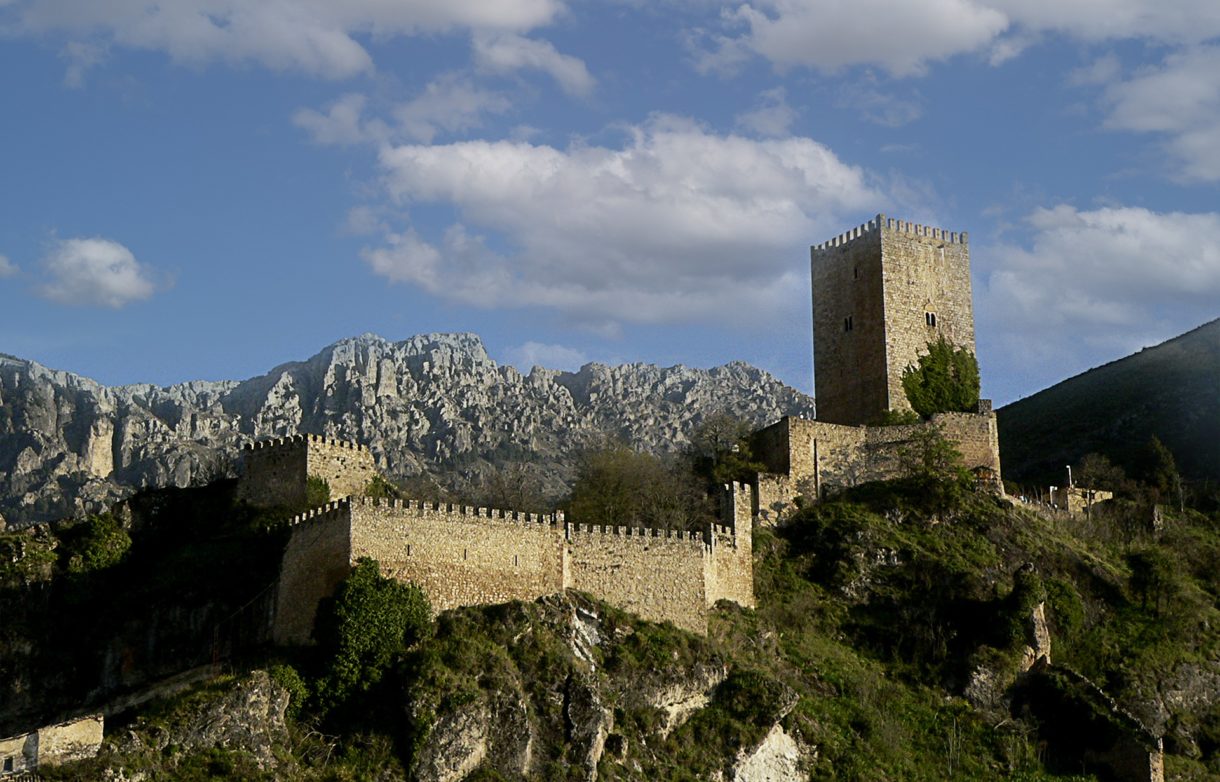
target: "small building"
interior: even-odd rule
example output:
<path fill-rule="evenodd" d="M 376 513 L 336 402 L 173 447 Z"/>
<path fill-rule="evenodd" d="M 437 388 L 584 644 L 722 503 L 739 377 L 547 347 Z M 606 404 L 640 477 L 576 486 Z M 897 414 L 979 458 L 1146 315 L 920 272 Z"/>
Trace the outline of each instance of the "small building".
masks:
<path fill-rule="evenodd" d="M 1113 492 L 1099 489 L 1076 486 L 1061 487 L 1050 486 L 1048 494 L 1052 505 L 1056 508 L 1074 514 L 1090 512 L 1096 504 L 1113 499 Z"/>
<path fill-rule="evenodd" d="M 98 713 L 40 728 L 25 734 L 0 739 L 0 778 L 10 774 L 36 771 L 41 765 L 54 765 L 94 757 L 100 748 L 103 736 L 103 716 Z"/>

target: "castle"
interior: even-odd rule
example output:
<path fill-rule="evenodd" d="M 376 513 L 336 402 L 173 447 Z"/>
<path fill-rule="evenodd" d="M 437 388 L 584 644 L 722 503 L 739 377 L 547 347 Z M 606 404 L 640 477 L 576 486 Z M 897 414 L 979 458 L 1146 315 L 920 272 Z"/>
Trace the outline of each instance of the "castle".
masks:
<path fill-rule="evenodd" d="M 719 522 L 691 532 L 568 523 L 561 512 L 545 515 L 411 501 L 370 499 L 361 495 L 378 472 L 368 448 L 314 435 L 300 435 L 247 445 L 239 497 L 257 506 L 304 505 L 309 477 L 325 478 L 336 500 L 296 517 L 282 560 L 273 629 L 277 643 L 309 643 L 319 602 L 330 595 L 360 557 L 377 558 L 385 575 L 420 585 L 436 609 L 534 599 L 568 589 L 582 590 L 644 618 L 706 634 L 707 611 L 720 600 L 754 606 L 751 533 L 755 522 L 770 523 L 792 506 L 798 494 L 813 499 L 857 483 L 900 476 L 905 470 L 903 453 L 923 430 L 933 426 L 958 445 L 968 467 L 998 490 L 1000 470 L 995 416 L 985 400 L 975 412 L 943 413 L 926 422 L 896 426 L 869 426 L 885 412 L 911 409 L 901 386 L 901 374 L 938 337 L 974 352 L 967 235 L 878 216 L 873 220 L 811 250 L 817 419 L 786 418 L 753 434 L 755 453 L 768 467 L 750 484 L 724 485 Z"/>

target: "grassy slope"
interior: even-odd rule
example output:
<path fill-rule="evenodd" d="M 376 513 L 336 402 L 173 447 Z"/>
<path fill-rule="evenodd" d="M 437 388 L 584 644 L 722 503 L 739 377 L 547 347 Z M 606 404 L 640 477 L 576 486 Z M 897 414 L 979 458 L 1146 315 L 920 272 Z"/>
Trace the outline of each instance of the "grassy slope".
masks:
<path fill-rule="evenodd" d="M 1220 537 L 1216 522 L 1194 513 L 1172 518 L 1159 540 L 1117 515 L 1076 522 L 1050 521 L 982 495 L 968 495 L 930 520 L 906 488 L 873 484 L 847 499 L 807 509 L 785 530 L 756 532 L 758 610 L 722 605 L 713 616 L 707 641 L 669 627 L 644 623 L 602 604 L 597 607 L 606 622 L 597 675 L 628 749 L 625 758 L 603 758 L 599 772 L 604 779 L 703 779 L 730 766 L 737 750 L 764 736 L 787 693 L 797 696 L 784 727 L 817 749 L 814 779 L 911 780 L 1070 779 L 1080 764 L 1041 746 L 1036 723 L 972 709 L 959 695 L 977 662 L 1012 670 L 1021 634 L 1012 576 L 1026 561 L 1036 563 L 1046 587 L 1055 659 L 1088 675 L 1137 713 L 1154 698 L 1165 678 L 1182 665 L 1220 660 L 1220 574 Z M 280 751 L 298 759 L 288 780 L 363 779 L 369 766 L 402 768 L 393 758 L 411 750 L 402 737 L 427 726 L 403 717 L 403 695 L 438 714 L 512 688 L 525 694 L 540 732 L 535 751 L 549 778 L 579 778 L 579 766 L 566 743 L 558 710 L 565 679 L 584 669 L 553 622 L 546 602 L 450 611 L 438 622 L 436 636 L 409 655 L 395 684 L 382 692 L 383 707 L 360 704 L 371 719 L 344 727 L 305 716 L 295 727 L 295 739 Z M 706 707 L 664 740 L 655 733 L 659 713 L 621 697 L 623 684 L 641 680 L 668 665 L 714 664 L 724 661 L 732 674 Z M 1170 709 L 1168 746 L 1170 779 L 1209 779 L 1220 773 L 1220 707 Z M 1127 554 L 1150 549 L 1170 558 L 1170 578 L 1155 595 L 1134 593 Z M 154 775 L 155 779 L 210 778 L 198 769 L 244 767 L 241 757 L 184 758 L 191 775 Z M 338 749 L 323 751 L 316 729 L 340 734 Z M 380 723 L 378 713 L 398 716 Z M 487 769 L 483 779 L 502 778 Z"/>
<path fill-rule="evenodd" d="M 1158 436 L 1174 454 L 1185 477 L 1220 481 L 1220 352 L 1220 319 L 1152 348 L 1089 371 L 998 410 L 1002 462 L 1006 477 L 1021 482 L 1062 483 L 1063 467 L 1089 452 L 1101 452 L 1130 471 L 1152 435 Z"/>

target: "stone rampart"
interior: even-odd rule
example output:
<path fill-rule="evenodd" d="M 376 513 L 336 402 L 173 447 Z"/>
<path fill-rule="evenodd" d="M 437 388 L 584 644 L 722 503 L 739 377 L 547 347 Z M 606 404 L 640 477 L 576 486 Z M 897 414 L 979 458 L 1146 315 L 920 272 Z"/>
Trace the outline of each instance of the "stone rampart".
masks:
<path fill-rule="evenodd" d="M 725 486 L 725 523 L 694 532 L 569 524 L 561 513 L 541 515 L 423 502 L 345 498 L 296 517 L 282 560 L 272 637 L 280 644 L 309 644 L 319 601 L 331 594 L 361 556 L 378 560 L 385 575 L 420 585 L 436 609 L 533 599 L 568 589 L 582 590 L 651 621 L 670 621 L 679 627 L 705 634 L 708 608 L 722 598 L 750 607 L 754 606 L 751 535 L 752 491 L 748 485 Z"/>
<path fill-rule="evenodd" d="M 273 640 L 278 644 L 304 644 L 310 642 L 318 603 L 331 594 L 351 570 L 351 503 L 347 500 L 339 500 L 295 518 L 292 522 L 293 530 L 282 558 L 276 598 L 276 608 L 272 632 Z"/>
<path fill-rule="evenodd" d="M 316 476 L 327 481 L 333 499 L 360 494 L 377 472 L 372 454 L 367 447 L 313 434 L 300 434 L 247 444 L 243 449 L 243 471 L 238 487 L 238 498 L 258 507 L 300 507 L 306 504 L 306 484 L 309 476 Z"/>
<path fill-rule="evenodd" d="M 405 501 L 383 502 L 365 499 L 352 500 L 351 561 L 367 556 L 379 560 L 383 574 L 419 585 L 428 595 L 436 611 L 467 605 L 492 604 L 516 600 L 533 600 L 544 595 L 561 592 L 565 586 L 563 552 L 563 514 L 537 515 L 470 507 Z"/>
<path fill-rule="evenodd" d="M 866 482 L 902 477 L 909 472 L 911 454 L 921 430 L 936 426 L 962 453 L 964 466 L 975 471 L 986 470 L 999 489 L 1000 464 L 995 414 L 945 413 L 934 416 L 930 421 L 900 426 L 850 426 L 800 418 L 788 417 L 755 433 L 752 438 L 752 448 L 755 455 L 768 469 L 757 478 L 757 501 L 759 514 L 776 504 L 787 505 L 796 494 L 817 498 Z"/>
<path fill-rule="evenodd" d="M 703 535 L 698 533 L 676 533 L 627 527 L 607 528 L 570 525 L 570 535 L 566 547 L 571 588 L 589 593 L 621 608 L 653 621 L 670 621 L 679 627 L 702 634 L 707 630 L 707 586 L 705 582 L 707 551 Z"/>

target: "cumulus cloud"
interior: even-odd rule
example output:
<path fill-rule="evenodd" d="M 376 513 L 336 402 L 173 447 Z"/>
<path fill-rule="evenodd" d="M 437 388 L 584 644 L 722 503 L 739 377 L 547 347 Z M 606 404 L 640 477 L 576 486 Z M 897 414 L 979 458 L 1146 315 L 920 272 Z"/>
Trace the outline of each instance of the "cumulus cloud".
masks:
<path fill-rule="evenodd" d="M 1175 175 L 1182 179 L 1209 182 L 1220 181 L 1220 78 L 1220 46 L 1200 46 L 1169 54 L 1159 66 L 1142 70 L 1131 78 L 1114 83 L 1107 89 L 1105 99 L 1109 105 L 1108 128 L 1163 134 L 1167 151 L 1171 157 Z"/>
<path fill-rule="evenodd" d="M 720 39 L 718 56 L 738 60 L 743 49 L 762 56 L 781 67 L 805 66 L 828 72 L 856 64 L 877 64 L 897 76 L 919 75 L 930 62 L 942 60 L 959 53 L 983 49 L 1009 25 L 1004 14 L 971 0 L 921 0 L 899 3 L 880 0 L 757 0 L 740 6 L 725 18 L 731 24 L 745 29 L 745 33 Z"/>
<path fill-rule="evenodd" d="M 118 242 L 101 238 L 76 238 L 57 241 L 41 262 L 48 279 L 38 290 L 43 297 L 63 304 L 120 308 L 135 301 L 149 298 L 157 290 L 146 267 L 138 263 L 130 250 Z"/>
<path fill-rule="evenodd" d="M 797 117 L 797 112 L 786 102 L 786 91 L 782 86 L 761 92 L 758 103 L 753 109 L 735 116 L 736 126 L 761 136 L 778 137 L 788 135 L 791 126 Z"/>
<path fill-rule="evenodd" d="M 590 361 L 585 353 L 577 349 L 559 344 L 550 344 L 528 341 L 507 351 L 509 362 L 525 373 L 536 366 L 547 368 L 574 371 Z"/>
<path fill-rule="evenodd" d="M 257 3 L 243 0 L 174 0 L 170 2 L 146 3 L 123 0 L 15 0 L 4 10 L 17 30 L 36 35 L 62 35 L 70 41 L 99 46 L 113 45 L 164 52 L 176 62 L 198 64 L 215 61 L 255 62 L 277 70 L 293 70 L 329 78 L 344 78 L 373 70 L 372 57 L 357 39 L 364 36 L 386 37 L 464 30 L 524 32 L 549 23 L 563 8 L 561 0 L 403 0 L 391 3 L 384 0 L 265 0 Z M 73 63 L 78 74 L 69 78 L 80 78 L 88 62 Z"/>
<path fill-rule="evenodd" d="M 482 125 L 487 115 L 504 113 L 512 108 L 511 102 L 502 94 L 479 87 L 466 78 L 456 74 L 447 74 L 431 82 L 413 99 L 388 109 L 393 121 L 367 116 L 368 96 L 355 93 L 344 95 L 323 110 L 304 108 L 294 113 L 293 123 L 308 132 L 315 143 L 333 145 L 353 145 L 367 143 L 383 143 L 406 139 L 430 143 L 438 134 L 462 132 Z"/>
<path fill-rule="evenodd" d="M 576 95 L 588 95 L 595 88 L 595 81 L 581 59 L 558 52 L 549 42 L 531 39 L 515 34 L 475 34 L 473 41 L 475 59 L 480 68 L 491 72 L 506 73 L 524 69 L 538 70 L 550 75 L 566 93 Z"/>
<path fill-rule="evenodd" d="M 0 279 L 14 276 L 19 273 L 19 268 L 4 255 L 0 255 Z"/>
<path fill-rule="evenodd" d="M 1005 354 L 1018 366 L 1035 367 L 1048 361 L 1078 369 L 1120 356 L 1169 337 L 1217 316 L 1215 304 L 1220 298 L 1220 213 L 1160 213 L 1137 207 L 1113 207 L 1082 211 L 1066 204 L 1034 211 L 1025 221 L 1032 238 L 1026 245 L 1005 244 L 988 251 L 990 271 L 977 295 L 980 330 L 1000 334 Z"/>
<path fill-rule="evenodd" d="M 455 209 L 460 219 L 439 238 L 428 240 L 411 231 L 389 235 L 384 246 L 365 251 L 373 271 L 390 279 L 414 284 L 437 295 L 488 307 L 537 306 L 552 308 L 596 330 L 612 330 L 615 322 L 700 322 L 728 317 L 778 318 L 777 309 L 806 300 L 802 258 L 812 237 L 836 233 L 843 223 L 885 201 L 860 169 L 844 164 L 826 147 L 810 139 L 755 140 L 714 134 L 685 121 L 661 116 L 633 129 L 622 147 L 572 145 L 566 149 L 508 141 L 384 147 L 380 157 L 387 191 L 400 205 L 441 204 Z"/>
<path fill-rule="evenodd" d="M 829 72 L 851 65 L 877 65 L 896 76 L 920 75 L 930 64 L 961 54 L 987 51 L 992 65 L 1011 59 L 1044 34 L 1055 33 L 1090 42 L 1141 39 L 1175 46 L 1201 43 L 1220 35 L 1220 5 L 1211 0 L 1182 0 L 1169 4 L 1151 0 L 912 0 L 896 3 L 884 0 L 752 0 L 723 15 L 729 32 L 715 39 L 713 47 L 700 53 L 701 67 L 736 66 L 747 56 L 758 55 L 783 68 L 801 66 Z"/>

